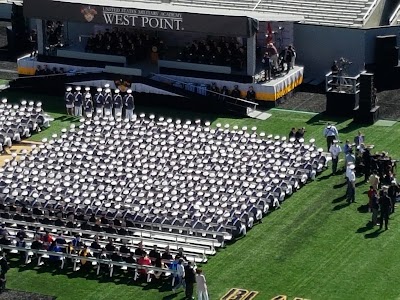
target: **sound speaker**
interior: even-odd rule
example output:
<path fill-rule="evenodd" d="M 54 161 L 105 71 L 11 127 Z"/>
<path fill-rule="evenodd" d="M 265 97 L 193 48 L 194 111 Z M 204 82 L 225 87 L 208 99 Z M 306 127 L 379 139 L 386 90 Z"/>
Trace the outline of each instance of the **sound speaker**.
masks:
<path fill-rule="evenodd" d="M 386 36 L 376 36 L 376 43 L 375 60 L 377 68 L 384 68 L 393 67 L 398 65 L 399 54 L 399 50 L 397 46 L 397 39 L 396 35 L 390 35 Z"/>
<path fill-rule="evenodd" d="M 375 100 L 376 99 L 374 89 L 374 75 L 371 73 L 361 73 L 360 76 L 360 88 L 359 105 L 359 109 L 362 110 L 369 111 L 376 105 Z"/>

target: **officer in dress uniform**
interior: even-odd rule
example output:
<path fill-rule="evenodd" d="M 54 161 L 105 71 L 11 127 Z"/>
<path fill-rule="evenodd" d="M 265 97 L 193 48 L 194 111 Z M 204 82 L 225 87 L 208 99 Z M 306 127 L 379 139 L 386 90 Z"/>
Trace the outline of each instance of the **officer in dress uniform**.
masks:
<path fill-rule="evenodd" d="M 95 95 L 94 99 L 95 111 L 97 116 L 103 116 L 104 98 L 103 89 L 101 88 L 97 88 L 97 92 Z"/>
<path fill-rule="evenodd" d="M 121 94 L 120 96 L 120 91 L 121 90 L 117 89 L 113 92 L 115 93 L 113 101 L 114 113 L 115 120 L 122 117 L 122 113 L 123 101 Z"/>
<path fill-rule="evenodd" d="M 64 96 L 66 106 L 67 114 L 68 115 L 73 115 L 74 111 L 74 95 L 72 92 L 72 87 L 67 87 L 65 94 L 65 98 Z"/>
<path fill-rule="evenodd" d="M 91 118 L 93 113 L 93 101 L 90 93 L 87 93 L 85 97 L 85 101 L 84 106 L 85 115 L 87 118 Z"/>
<path fill-rule="evenodd" d="M 109 88 L 105 90 L 104 105 L 104 115 L 106 115 L 108 117 L 112 116 L 113 99 L 112 98 L 111 91 Z"/>
<path fill-rule="evenodd" d="M 125 119 L 131 120 L 134 118 L 133 115 L 134 107 L 135 109 L 134 102 L 134 98 L 132 94 L 132 90 L 128 88 L 127 93 L 124 97 L 125 116 Z"/>
<path fill-rule="evenodd" d="M 76 91 L 74 97 L 74 116 L 82 116 L 82 112 L 83 96 L 81 92 L 81 87 L 79 86 L 75 89 Z"/>

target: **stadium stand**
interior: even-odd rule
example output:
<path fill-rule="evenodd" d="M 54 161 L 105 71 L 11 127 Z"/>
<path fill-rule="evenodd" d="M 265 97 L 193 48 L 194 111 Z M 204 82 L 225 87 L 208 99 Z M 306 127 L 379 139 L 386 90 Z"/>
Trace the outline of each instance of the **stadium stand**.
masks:
<path fill-rule="evenodd" d="M 372 11 L 379 1 L 373 0 L 309 0 L 278 0 L 258 1 L 247 0 L 239 2 L 220 0 L 216 1 L 204 0 L 176 0 L 172 2 L 183 6 L 187 6 L 232 9 L 247 10 L 253 10 L 257 12 L 280 13 L 289 13 L 294 15 L 303 16 L 305 19 L 304 23 L 312 24 L 353 27 L 362 27 L 365 23 Z"/>
<path fill-rule="evenodd" d="M 20 106 L 16 104 L 14 105 L 8 103 L 7 99 L 3 99 L 0 105 L 0 152 L 2 152 L 4 147 L 11 147 L 13 142 L 20 142 L 24 138 L 30 137 L 33 132 L 40 131 L 42 127 L 48 127 L 50 123 L 50 118 L 43 111 L 40 102 L 35 103 L 32 101 L 22 101 Z"/>

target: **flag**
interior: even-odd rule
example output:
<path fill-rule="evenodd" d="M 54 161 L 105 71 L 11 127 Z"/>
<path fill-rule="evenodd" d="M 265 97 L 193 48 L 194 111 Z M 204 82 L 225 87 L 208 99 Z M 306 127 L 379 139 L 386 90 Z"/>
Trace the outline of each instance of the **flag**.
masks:
<path fill-rule="evenodd" d="M 273 38 L 273 34 L 271 24 L 269 21 L 267 25 L 266 38 L 266 44 L 268 44 L 272 42 Z"/>

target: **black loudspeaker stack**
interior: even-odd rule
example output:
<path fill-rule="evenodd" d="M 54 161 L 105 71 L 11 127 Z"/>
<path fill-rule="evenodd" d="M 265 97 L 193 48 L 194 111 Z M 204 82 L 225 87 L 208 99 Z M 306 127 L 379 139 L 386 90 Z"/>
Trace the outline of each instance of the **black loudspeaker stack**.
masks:
<path fill-rule="evenodd" d="M 397 46 L 397 35 L 388 35 L 386 36 L 376 36 L 375 59 L 375 85 L 379 90 L 400 88 L 400 84 L 397 78 L 400 74 L 399 59 L 399 49 Z"/>
<path fill-rule="evenodd" d="M 379 106 L 377 106 L 377 99 L 375 90 L 374 85 L 374 75 L 370 73 L 360 73 L 360 82 L 359 105 L 355 112 L 354 121 L 358 123 L 367 124 L 373 124 L 378 120 L 379 116 Z"/>
<path fill-rule="evenodd" d="M 387 36 L 377 36 L 376 41 L 376 53 L 375 51 L 377 68 L 389 68 L 394 67 L 398 65 L 399 52 L 399 48 L 397 46 L 397 35 L 389 35 Z"/>

